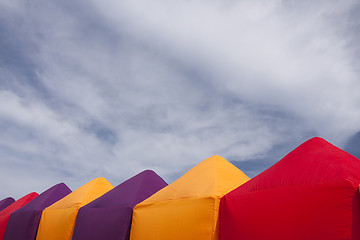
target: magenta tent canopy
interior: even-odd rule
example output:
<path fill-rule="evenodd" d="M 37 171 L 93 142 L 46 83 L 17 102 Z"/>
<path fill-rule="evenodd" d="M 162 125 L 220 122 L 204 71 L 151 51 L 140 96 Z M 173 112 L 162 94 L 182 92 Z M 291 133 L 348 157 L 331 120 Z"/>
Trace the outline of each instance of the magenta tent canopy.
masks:
<path fill-rule="evenodd" d="M 146 170 L 124 182 L 97 199 L 81 208 L 78 213 L 72 240 L 96 240 L 100 239 L 113 240 L 125 240 L 129 239 L 133 208 L 138 204 L 158 191 L 168 184 L 159 176 L 154 172 L 150 170 Z"/>
<path fill-rule="evenodd" d="M 9 198 L 6 198 L 0 201 L 0 211 L 1 211 L 16 201 L 11 197 L 7 197 Z"/>
<path fill-rule="evenodd" d="M 4 240 L 35 240 L 42 212 L 45 208 L 51 205 L 64 197 L 72 192 L 64 183 L 60 183 L 50 188 L 42 193 L 37 197 L 26 205 L 11 214 L 5 231 Z"/>

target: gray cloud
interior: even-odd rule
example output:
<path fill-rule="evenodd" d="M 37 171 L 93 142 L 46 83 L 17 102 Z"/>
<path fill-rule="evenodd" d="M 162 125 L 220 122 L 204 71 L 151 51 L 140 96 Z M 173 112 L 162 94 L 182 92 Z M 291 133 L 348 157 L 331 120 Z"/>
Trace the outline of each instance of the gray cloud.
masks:
<path fill-rule="evenodd" d="M 235 96 L 266 104 L 270 102 L 303 118 L 311 128 L 316 128 L 320 134 L 333 140 L 343 142 L 346 137 L 359 127 L 356 120 L 359 115 L 357 90 L 359 86 L 357 75 L 353 68 L 354 64 L 351 51 L 348 47 L 348 39 L 342 35 L 348 24 L 348 18 L 342 19 L 354 7 L 354 0 L 340 3 L 335 1 L 312 4 L 300 3 L 286 4 L 281 1 L 235 1 L 224 3 L 217 1 L 211 1 L 206 4 L 201 0 L 185 4 L 180 1 L 159 1 L 155 3 L 148 1 L 114 1 L 108 15 L 117 24 L 127 23 L 130 32 L 148 40 L 155 45 L 167 46 L 167 51 L 185 59 L 207 71 L 209 75 L 216 76 L 213 80 L 219 87 L 223 87 Z M 99 2 L 98 6 L 106 10 L 110 8 Z"/>
<path fill-rule="evenodd" d="M 6 36 L 0 41 L 0 71 L 1 77 L 0 99 L 4 104 L 0 105 L 0 129 L 1 181 L 11 183 L 1 188 L 0 198 L 9 195 L 18 197 L 30 191 L 41 191 L 62 180 L 74 189 L 97 176 L 104 176 L 115 185 L 144 169 L 153 168 L 170 183 L 195 164 L 217 153 L 230 160 L 252 176 L 273 163 L 301 142 L 315 135 L 322 136 L 340 146 L 353 134 L 359 130 L 359 86 L 356 68 L 357 58 L 352 52 L 356 36 L 352 33 L 355 1 L 336 2 L 332 1 L 317 2 L 249 1 L 140 1 L 63 1 L 59 3 L 39 1 L 2 1 L 0 15 L 5 20 L 0 26 Z"/>

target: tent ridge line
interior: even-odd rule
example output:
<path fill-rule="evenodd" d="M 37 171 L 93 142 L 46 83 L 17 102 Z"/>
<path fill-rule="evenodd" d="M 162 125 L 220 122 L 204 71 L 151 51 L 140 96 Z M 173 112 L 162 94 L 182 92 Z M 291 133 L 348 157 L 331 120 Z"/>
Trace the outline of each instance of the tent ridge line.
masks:
<path fill-rule="evenodd" d="M 136 205 L 138 207 L 143 206 L 152 205 L 158 203 L 169 202 L 175 200 L 179 200 L 194 199 L 211 198 L 217 199 L 215 198 L 222 198 L 217 195 L 205 195 L 203 196 L 191 197 L 175 198 L 171 198 L 166 200 L 156 201 L 151 201 L 151 202 L 144 200 L 147 202 L 142 202 Z"/>

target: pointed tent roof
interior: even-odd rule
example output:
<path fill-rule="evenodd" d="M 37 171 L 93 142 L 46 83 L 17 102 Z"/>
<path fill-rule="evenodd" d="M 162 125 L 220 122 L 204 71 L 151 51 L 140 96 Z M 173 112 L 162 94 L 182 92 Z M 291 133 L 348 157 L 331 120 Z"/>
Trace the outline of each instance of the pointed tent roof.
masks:
<path fill-rule="evenodd" d="M 54 240 L 61 239 L 71 239 L 76 218 L 79 208 L 87 204 L 97 198 L 101 196 L 105 193 L 113 188 L 113 187 L 105 178 L 101 177 L 92 180 L 86 184 L 72 192 L 62 199 L 48 207 L 43 211 L 41 218 L 37 235 L 37 240 L 46 240 L 50 239 Z"/>
<path fill-rule="evenodd" d="M 241 171 L 221 156 L 215 155 L 203 161 L 191 169 L 174 182 L 141 203 L 146 203 L 159 201 L 173 199 L 177 199 L 197 197 L 216 196 L 220 197 L 247 181 L 250 179 Z"/>
<path fill-rule="evenodd" d="M 81 208 L 80 208 L 76 222 L 74 231 L 73 240 L 110 239 L 128 239 L 130 230 L 132 211 L 133 207 L 137 204 L 150 196 L 167 185 L 163 179 L 154 172 L 150 170 L 146 170 L 120 184 L 102 196 Z"/>
<path fill-rule="evenodd" d="M 220 156 L 214 156 L 205 160 L 190 170 L 173 183 L 159 191 L 144 201 L 140 203 L 134 208 L 130 239 L 165 240 L 171 239 L 175 240 L 192 239 L 206 239 L 217 240 L 218 230 L 218 210 L 220 199 L 223 195 L 249 180 L 249 178 L 237 168 Z"/>
<path fill-rule="evenodd" d="M 7 197 L 9 198 L 6 198 L 0 201 L 0 211 L 1 211 L 16 201 L 11 197 Z"/>
<path fill-rule="evenodd" d="M 124 182 L 120 184 L 113 189 L 106 193 L 102 196 L 86 205 L 82 208 L 107 208 L 124 206 L 133 208 L 135 205 L 149 197 L 159 190 L 168 185 L 164 180 L 153 171 L 147 170 L 138 174 Z"/>
<path fill-rule="evenodd" d="M 274 239 L 278 240 L 293 239 L 360 239 L 360 231 L 358 227 L 360 223 L 359 214 L 360 205 L 358 188 L 360 181 L 360 160 L 320 138 L 316 137 L 307 141 L 288 154 L 277 163 L 265 171 L 223 197 L 220 207 L 220 235 L 223 240 L 238 238 L 238 239 Z"/>
<path fill-rule="evenodd" d="M 7 207 L 0 212 L 0 239 L 2 240 L 4 236 L 5 231 L 10 215 L 15 211 L 24 206 L 38 196 L 38 194 L 34 192 L 33 192 L 24 196 Z"/>
<path fill-rule="evenodd" d="M 113 188 L 112 184 L 102 177 L 94 179 L 77 189 L 59 201 L 46 208 L 50 210 L 72 208 L 77 207 L 79 208 L 87 204 L 97 198 L 101 196 Z"/>
<path fill-rule="evenodd" d="M 305 142 L 295 149 L 274 165 L 257 176 L 252 179 L 252 180 L 241 186 L 242 191 L 248 191 L 276 187 L 303 184 L 340 181 L 347 179 L 355 180 L 356 182 L 360 182 L 360 161 L 355 157 L 319 137 L 315 137 Z"/>
<path fill-rule="evenodd" d="M 25 239 L 35 239 L 37 230 L 40 220 L 42 211 L 47 207 L 61 199 L 72 192 L 64 183 L 60 183 L 50 188 L 42 193 L 37 197 L 26 205 L 11 214 L 4 236 L 4 240 Z"/>

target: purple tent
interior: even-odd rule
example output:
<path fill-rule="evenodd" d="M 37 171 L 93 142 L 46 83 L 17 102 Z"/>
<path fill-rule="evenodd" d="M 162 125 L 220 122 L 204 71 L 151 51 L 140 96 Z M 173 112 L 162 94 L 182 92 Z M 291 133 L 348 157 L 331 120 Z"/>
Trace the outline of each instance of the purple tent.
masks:
<path fill-rule="evenodd" d="M 12 198 L 10 197 L 9 197 L 7 198 L 6 198 L 0 201 L 0 211 L 1 211 L 16 201 Z"/>
<path fill-rule="evenodd" d="M 11 214 L 5 231 L 4 240 L 35 240 L 36 238 L 37 230 L 43 210 L 47 207 L 51 205 L 67 195 L 72 192 L 63 182 L 52 187 L 41 194 L 26 205 Z"/>
<path fill-rule="evenodd" d="M 150 170 L 146 170 L 124 182 L 99 198 L 84 206 L 79 210 L 72 239 L 75 240 L 99 240 L 97 239 L 125 240 L 129 239 L 132 216 L 132 212 L 135 205 L 141 202 L 155 193 L 167 185 L 165 181 L 154 172 Z"/>

